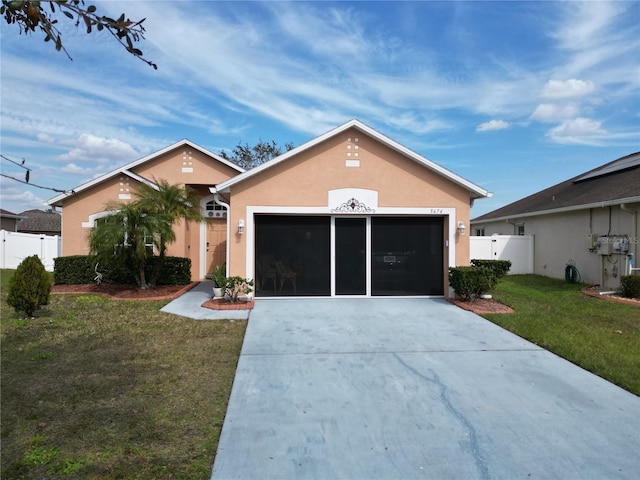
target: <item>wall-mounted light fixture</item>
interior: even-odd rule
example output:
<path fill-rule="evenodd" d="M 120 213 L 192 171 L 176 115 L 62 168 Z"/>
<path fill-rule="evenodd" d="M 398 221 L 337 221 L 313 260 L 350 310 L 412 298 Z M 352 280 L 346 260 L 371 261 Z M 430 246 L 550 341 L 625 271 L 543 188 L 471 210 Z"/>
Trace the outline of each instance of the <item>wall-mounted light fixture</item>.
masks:
<path fill-rule="evenodd" d="M 241 235 L 244 233 L 245 228 L 245 224 L 244 219 L 239 219 L 238 224 L 238 228 L 237 233 Z"/>
<path fill-rule="evenodd" d="M 458 231 L 459 235 L 464 235 L 465 233 L 466 228 L 464 222 L 462 221 L 458 221 L 457 226 Z"/>

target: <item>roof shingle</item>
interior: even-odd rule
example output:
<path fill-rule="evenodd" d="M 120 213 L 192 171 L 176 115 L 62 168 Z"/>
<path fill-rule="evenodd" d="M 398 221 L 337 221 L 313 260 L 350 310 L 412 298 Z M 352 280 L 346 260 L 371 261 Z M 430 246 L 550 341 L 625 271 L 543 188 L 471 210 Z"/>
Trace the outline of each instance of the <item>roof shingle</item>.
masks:
<path fill-rule="evenodd" d="M 543 213 L 547 211 L 600 203 L 608 203 L 629 198 L 640 197 L 640 152 L 636 152 L 608 163 L 541 191 L 483 215 L 473 219 L 474 222 L 529 215 L 533 213 Z"/>

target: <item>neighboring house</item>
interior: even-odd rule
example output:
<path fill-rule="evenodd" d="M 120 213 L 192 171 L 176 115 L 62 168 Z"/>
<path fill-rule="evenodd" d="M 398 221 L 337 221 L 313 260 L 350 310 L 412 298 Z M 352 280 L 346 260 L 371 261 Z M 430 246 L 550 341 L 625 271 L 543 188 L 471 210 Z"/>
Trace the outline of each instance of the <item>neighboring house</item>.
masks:
<path fill-rule="evenodd" d="M 0 208 L 0 230 L 3 230 L 13 232 L 17 232 L 17 225 L 18 221 L 22 219 L 22 216 L 6 210 Z"/>
<path fill-rule="evenodd" d="M 177 225 L 177 239 L 168 254 L 190 257 L 192 261 L 192 279 L 202 279 L 218 264 L 226 262 L 229 274 L 255 279 L 257 296 L 422 295 L 449 295 L 447 276 L 448 267 L 469 264 L 469 236 L 460 233 L 460 227 L 468 227 L 471 202 L 489 196 L 489 192 L 425 158 L 356 120 L 352 120 L 260 166 L 246 172 L 221 158 L 185 140 L 77 188 L 75 194 L 57 196 L 49 203 L 63 208 L 63 255 L 88 254 L 86 236 L 96 219 L 104 215 L 103 206 L 107 200 L 127 200 L 138 182 L 152 182 L 154 178 L 191 186 L 201 194 L 200 208 L 207 219 L 200 225 L 192 223 Z"/>
<path fill-rule="evenodd" d="M 567 263 L 575 263 L 583 282 L 600 285 L 607 290 L 619 287 L 619 276 L 629 273 L 639 252 L 638 212 L 640 208 L 640 151 L 618 159 L 472 220 L 471 235 L 488 235 L 499 234 L 535 236 L 534 259 L 534 273 L 564 279 Z"/>
<path fill-rule="evenodd" d="M 61 216 L 58 212 L 50 211 L 44 211 L 36 209 L 21 212 L 20 216 L 24 218 L 17 223 L 17 231 L 23 233 L 51 235 L 49 236 L 61 235 Z"/>

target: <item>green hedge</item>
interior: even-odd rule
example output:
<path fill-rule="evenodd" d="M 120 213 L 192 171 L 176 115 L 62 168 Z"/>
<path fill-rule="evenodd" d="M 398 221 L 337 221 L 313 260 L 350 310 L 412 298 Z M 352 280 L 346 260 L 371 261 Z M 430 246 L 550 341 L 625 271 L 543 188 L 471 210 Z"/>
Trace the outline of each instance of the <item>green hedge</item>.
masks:
<path fill-rule="evenodd" d="M 471 301 L 487 292 L 495 287 L 500 278 L 504 276 L 509 270 L 511 266 L 511 262 L 507 260 L 483 260 L 473 259 L 471 262 L 472 266 L 466 267 L 449 267 L 449 284 L 454 290 L 457 296 L 464 301 Z"/>
<path fill-rule="evenodd" d="M 512 265 L 511 261 L 507 260 L 490 260 L 472 259 L 470 263 L 472 266 L 479 267 L 484 267 L 488 268 L 495 274 L 497 278 L 500 278 L 508 273 Z"/>
<path fill-rule="evenodd" d="M 640 276 L 636 275 L 630 275 L 628 276 L 621 276 L 620 279 L 621 284 L 620 289 L 620 294 L 625 297 L 630 298 L 640 298 Z"/>
<path fill-rule="evenodd" d="M 87 284 L 95 282 L 96 273 L 90 256 L 71 256 L 54 258 L 54 284 Z M 166 257 L 158 278 L 157 285 L 185 285 L 191 282 L 191 260 L 183 257 Z M 99 264 L 97 269 L 102 275 L 102 282 L 116 284 L 136 284 L 135 280 L 129 269 L 125 265 L 115 262 L 108 264 Z M 152 257 L 145 269 L 145 274 L 150 275 L 159 257 Z"/>
<path fill-rule="evenodd" d="M 468 266 L 468 267 L 463 266 L 461 267 L 449 267 L 449 284 L 454 289 L 457 296 L 464 301 L 470 301 L 484 294 L 496 285 L 498 279 L 489 268 L 483 267 Z"/>

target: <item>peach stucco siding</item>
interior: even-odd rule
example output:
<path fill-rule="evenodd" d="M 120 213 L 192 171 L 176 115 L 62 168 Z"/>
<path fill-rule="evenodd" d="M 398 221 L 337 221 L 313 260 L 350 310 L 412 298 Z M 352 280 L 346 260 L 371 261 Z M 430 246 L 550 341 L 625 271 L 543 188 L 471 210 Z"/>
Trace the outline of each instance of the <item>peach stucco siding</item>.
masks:
<path fill-rule="evenodd" d="M 85 255 L 89 253 L 88 236 L 94 219 L 105 212 L 105 204 L 110 203 L 127 202 L 133 199 L 138 181 L 123 172 L 116 175 L 66 198 L 62 204 L 63 211 L 62 234 L 62 252 L 63 256 L 74 255 Z M 166 179 L 170 184 L 188 185 L 196 190 L 201 197 L 209 195 L 208 187 L 226 180 L 238 174 L 236 170 L 198 151 L 185 146 L 185 148 L 177 148 L 132 168 L 131 172 L 147 179 Z M 200 279 L 200 225 L 195 222 L 178 221 L 174 226 L 177 240 L 168 246 L 167 255 L 191 258 L 193 279 Z"/>
<path fill-rule="evenodd" d="M 230 255 L 231 274 L 243 276 L 251 267 L 247 268 L 247 236 L 236 233 L 239 220 L 252 221 L 246 218 L 248 206 L 327 207 L 328 191 L 347 188 L 372 190 L 378 192 L 378 207 L 402 208 L 440 208 L 455 209 L 456 221 L 462 220 L 468 227 L 470 203 L 469 191 L 438 174 L 356 130 L 348 130 L 231 187 L 231 209 L 230 224 L 232 229 Z M 456 248 L 455 263 L 459 265 L 469 264 L 469 236 L 456 236 L 454 241 Z M 444 245 L 448 238 L 449 226 L 446 216 Z"/>
<path fill-rule="evenodd" d="M 75 194 L 55 199 L 51 205 L 62 206 L 63 218 L 62 227 L 63 255 L 88 254 L 87 236 L 95 220 L 105 214 L 105 205 L 110 202 L 127 202 L 133 198 L 140 177 L 150 181 L 163 179 L 173 184 L 195 188 L 201 201 L 201 208 L 214 198 L 214 187 L 220 185 L 219 199 L 231 205 L 227 219 L 219 209 L 202 223 L 180 221 L 175 224 L 176 241 L 169 246 L 168 255 L 190 257 L 192 265 L 192 280 L 200 279 L 216 265 L 226 262 L 229 275 L 255 278 L 253 220 L 254 213 L 267 213 L 335 216 L 348 215 L 354 212 L 336 213 L 337 207 L 350 199 L 342 197 L 351 195 L 371 207 L 365 216 L 431 216 L 441 218 L 444 231 L 442 240 L 444 292 L 448 294 L 447 269 L 453 265 L 466 265 L 469 261 L 469 237 L 458 234 L 455 225 L 460 221 L 469 226 L 470 198 L 486 195 L 482 189 L 432 163 L 357 121 L 352 121 L 260 167 L 239 176 L 239 171 L 189 141 L 180 142 L 77 189 Z M 238 234 L 238 224 L 242 220 L 246 226 L 244 234 Z"/>

